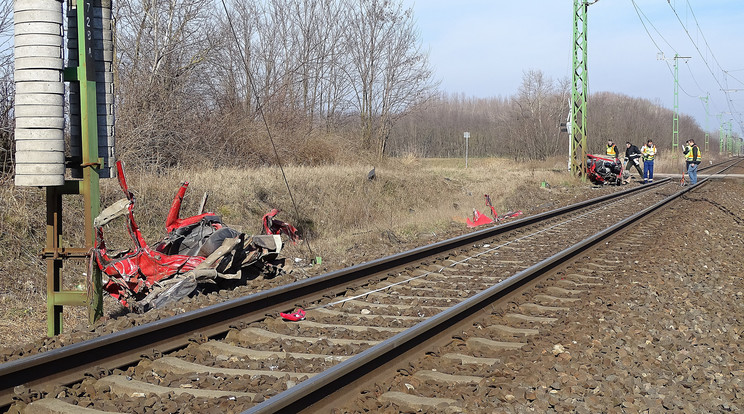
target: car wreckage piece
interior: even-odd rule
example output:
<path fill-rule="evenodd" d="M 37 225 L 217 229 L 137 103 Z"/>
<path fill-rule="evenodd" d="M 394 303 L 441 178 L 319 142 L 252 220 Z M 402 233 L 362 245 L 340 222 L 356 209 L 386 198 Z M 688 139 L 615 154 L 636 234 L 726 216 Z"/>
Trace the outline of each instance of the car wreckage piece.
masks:
<path fill-rule="evenodd" d="M 273 277 L 286 272 L 285 260 L 277 258 L 283 245 L 281 235 L 285 234 L 294 243 L 299 239 L 297 229 L 290 225 L 274 218 L 280 211 L 273 209 L 263 217 L 264 235 L 246 235 L 226 226 L 217 215 L 208 212 L 185 218 L 180 218 L 181 204 L 189 184 L 183 183 L 176 194 L 165 222 L 167 235 L 152 248 L 145 241 L 134 219 L 135 196 L 128 188 L 121 161 L 117 162 L 118 180 L 126 198 L 119 200 L 101 212 L 94 222 L 96 235 L 93 253 L 93 260 L 108 278 L 103 287 L 106 292 L 132 311 L 143 312 L 181 299 L 200 289 L 233 287 L 258 276 Z M 106 224 L 121 216 L 125 216 L 127 229 L 134 248 L 112 254 L 107 250 L 103 229 Z"/>
<path fill-rule="evenodd" d="M 466 218 L 466 226 L 472 228 L 493 223 L 494 221 L 499 222 L 508 218 L 518 217 L 523 214 L 521 210 L 517 211 L 510 211 L 503 215 L 499 216 L 494 207 L 488 194 L 485 194 L 486 206 L 490 208 L 493 218 L 492 219 L 474 208 L 473 211 L 473 219 Z"/>
<path fill-rule="evenodd" d="M 587 154 L 587 176 L 594 185 L 620 185 L 627 182 L 629 174 L 624 168 L 623 163 L 618 159 L 603 158 L 595 155 Z"/>

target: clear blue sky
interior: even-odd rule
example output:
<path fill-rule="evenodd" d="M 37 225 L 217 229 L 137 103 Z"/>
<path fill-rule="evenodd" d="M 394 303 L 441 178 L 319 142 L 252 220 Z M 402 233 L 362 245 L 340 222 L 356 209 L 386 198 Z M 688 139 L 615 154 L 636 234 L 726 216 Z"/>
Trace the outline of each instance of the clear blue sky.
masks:
<path fill-rule="evenodd" d="M 708 130 L 718 130 L 718 114 L 723 113 L 724 121 L 734 118 L 733 130 L 741 136 L 744 122 L 744 0 L 635 0 L 636 9 L 632 0 L 600 0 L 588 10 L 588 68 L 590 93 L 608 91 L 650 99 L 672 110 L 674 93 L 673 61 L 658 60 L 659 51 L 668 59 L 676 54 L 693 58 L 679 61 L 679 107 L 681 113 L 694 116 L 705 129 L 706 113 L 700 97 L 710 95 Z M 554 79 L 570 77 L 573 21 L 573 0 L 404 0 L 404 4 L 413 8 L 424 48 L 428 49 L 431 64 L 444 91 L 480 97 L 509 96 L 517 92 L 524 70 L 537 69 Z M 724 93 L 721 89 L 740 90 Z"/>

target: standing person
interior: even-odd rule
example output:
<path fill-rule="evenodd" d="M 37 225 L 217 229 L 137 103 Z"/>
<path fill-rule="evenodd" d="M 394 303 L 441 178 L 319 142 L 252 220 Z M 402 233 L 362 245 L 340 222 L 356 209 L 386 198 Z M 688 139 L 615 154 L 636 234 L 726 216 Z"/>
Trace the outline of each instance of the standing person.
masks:
<path fill-rule="evenodd" d="M 626 142 L 626 153 L 625 151 L 626 170 L 628 170 L 631 166 L 635 167 L 639 174 L 639 178 L 643 178 L 644 176 L 643 172 L 640 167 L 640 159 L 642 156 L 642 154 L 638 147 L 634 145 L 629 142 Z"/>
<path fill-rule="evenodd" d="M 606 155 L 612 158 L 617 160 L 619 156 L 619 152 L 617 147 L 614 143 L 610 138 L 607 142 Z"/>
<path fill-rule="evenodd" d="M 649 139 L 646 144 L 641 148 L 641 152 L 643 157 L 644 163 L 644 183 L 648 183 L 653 182 L 653 173 L 654 161 L 657 150 L 651 139 Z"/>
<path fill-rule="evenodd" d="M 693 139 L 689 139 L 683 149 L 683 154 L 685 155 L 687 171 L 690 178 L 690 185 L 695 185 L 697 182 L 697 175 L 698 167 L 700 163 L 702 158 L 702 154 L 699 148 L 695 143 Z"/>

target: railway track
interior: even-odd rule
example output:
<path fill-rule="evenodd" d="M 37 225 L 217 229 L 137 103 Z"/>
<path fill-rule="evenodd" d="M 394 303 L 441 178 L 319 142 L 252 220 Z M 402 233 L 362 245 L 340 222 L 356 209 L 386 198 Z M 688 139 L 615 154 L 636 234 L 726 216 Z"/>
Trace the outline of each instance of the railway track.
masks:
<path fill-rule="evenodd" d="M 602 273 L 620 259 L 600 254 L 573 262 L 559 277 L 544 275 L 685 192 L 701 186 L 685 188 L 666 180 L 524 219 L 346 269 L 35 356 L 0 365 L 3 408 L 21 409 L 28 403 L 60 412 L 79 412 L 81 406 L 104 412 L 177 412 L 180 406 L 204 413 L 211 409 L 235 412 L 288 412 L 326 410 L 336 407 L 379 409 L 394 406 L 409 410 L 457 412 L 462 404 L 456 397 L 489 375 L 504 352 L 518 352 L 527 345 L 523 338 L 539 334 L 541 325 L 554 325 L 586 292 L 603 284 Z M 407 392 L 361 392 L 374 378 L 387 377 Z M 287 323 L 277 314 L 300 305 L 307 310 L 307 320 Z M 509 311 L 493 311 L 496 302 L 519 297 Z M 383 372 L 384 366 L 410 366 L 394 375 Z M 436 344 L 445 351 L 426 354 Z M 356 396 L 354 401 L 343 400 L 348 395 Z"/>

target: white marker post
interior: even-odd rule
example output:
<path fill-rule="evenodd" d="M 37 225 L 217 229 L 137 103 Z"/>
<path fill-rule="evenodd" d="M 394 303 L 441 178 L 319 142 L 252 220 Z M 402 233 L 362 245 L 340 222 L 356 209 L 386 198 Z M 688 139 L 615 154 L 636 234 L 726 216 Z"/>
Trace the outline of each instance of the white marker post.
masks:
<path fill-rule="evenodd" d="M 468 145 L 470 134 L 469 132 L 464 132 L 465 144 L 465 168 L 469 167 L 468 166 Z"/>

